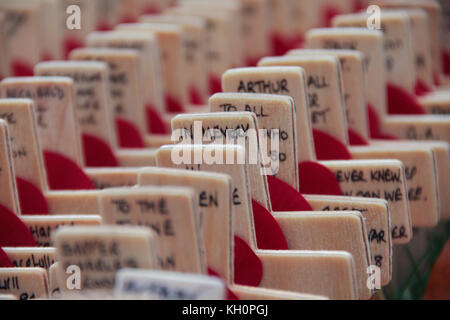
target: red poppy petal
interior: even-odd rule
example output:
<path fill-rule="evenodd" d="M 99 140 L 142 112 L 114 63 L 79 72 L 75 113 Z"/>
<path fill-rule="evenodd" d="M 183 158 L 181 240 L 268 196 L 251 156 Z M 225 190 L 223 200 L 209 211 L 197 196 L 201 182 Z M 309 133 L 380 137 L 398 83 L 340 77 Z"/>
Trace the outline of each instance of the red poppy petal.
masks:
<path fill-rule="evenodd" d="M 418 96 L 422 96 L 428 94 L 426 93 L 430 93 L 432 90 L 430 87 L 430 86 L 420 79 L 417 79 L 416 82 L 414 90 L 415 90 L 415 94 Z"/>
<path fill-rule="evenodd" d="M 184 112 L 184 107 L 180 102 L 179 100 L 168 94 L 165 96 L 166 102 L 167 111 L 170 113 L 180 113 Z"/>
<path fill-rule="evenodd" d="M 256 201 L 252 199 L 252 204 L 254 220 L 256 237 L 257 241 L 257 246 L 259 249 L 272 250 L 287 250 L 288 248 L 287 242 L 281 228 L 278 223 L 270 212 Z"/>
<path fill-rule="evenodd" d="M 252 249 L 244 240 L 237 236 L 234 236 L 234 281 L 236 284 L 252 286 L 258 286 L 261 282 L 263 271 L 263 266 L 261 261 Z"/>
<path fill-rule="evenodd" d="M 332 195 L 341 196 L 342 194 L 339 184 L 334 174 L 331 170 L 319 163 L 310 161 L 306 161 L 299 164 L 300 191 L 302 194 L 321 195 Z"/>
<path fill-rule="evenodd" d="M 271 36 L 271 40 L 272 48 L 273 55 L 280 56 L 286 54 L 291 48 L 291 44 L 289 40 L 278 32 L 274 32 Z"/>
<path fill-rule="evenodd" d="M 369 142 L 358 133 L 355 131 L 351 129 L 348 129 L 349 141 L 350 145 L 353 146 L 365 146 L 369 145 Z"/>
<path fill-rule="evenodd" d="M 239 299 L 230 289 L 227 283 L 225 283 L 226 295 L 226 300 L 239 300 Z M 208 267 L 207 270 L 207 274 L 210 276 L 216 277 L 221 279 L 224 280 L 222 276 L 212 269 Z"/>
<path fill-rule="evenodd" d="M 418 102 L 415 96 L 407 92 L 407 91 L 400 87 L 392 84 L 388 84 L 387 87 L 388 111 L 389 114 L 396 115 L 407 115 L 422 114 L 426 114 L 426 112 L 423 108 Z"/>
<path fill-rule="evenodd" d="M 196 105 L 200 105 L 204 104 L 204 100 L 201 95 L 199 89 L 194 86 L 191 86 L 189 90 L 190 102 L 191 104 Z"/>
<path fill-rule="evenodd" d="M 84 47 L 84 42 L 81 40 L 75 37 L 69 37 L 71 36 L 64 38 L 63 47 L 64 55 L 65 59 L 69 59 L 70 52 L 75 49 Z"/>
<path fill-rule="evenodd" d="M 95 188 L 91 180 L 79 166 L 75 162 L 68 158 L 57 153 L 49 151 L 44 151 L 43 153 L 47 174 L 48 183 L 51 190 L 90 190 Z"/>
<path fill-rule="evenodd" d="M 145 144 L 142 136 L 139 130 L 135 125 L 125 119 L 117 118 L 115 120 L 118 139 L 119 145 L 122 148 L 145 148 Z"/>
<path fill-rule="evenodd" d="M 118 167 L 119 165 L 118 161 L 113 152 L 111 148 L 107 143 L 100 139 L 96 137 L 86 134 L 82 134 L 83 146 L 85 163 L 87 167 Z"/>
<path fill-rule="evenodd" d="M 313 129 L 313 136 L 316 152 L 316 156 L 318 160 L 348 160 L 352 159 L 351 153 L 349 151 L 346 145 L 341 142 L 337 139 L 329 134 L 317 129 Z"/>
<path fill-rule="evenodd" d="M 33 76 L 34 74 L 33 66 L 30 64 L 20 59 L 14 59 L 11 63 L 13 76 L 20 77 L 29 76 Z"/>
<path fill-rule="evenodd" d="M 322 11 L 323 19 L 324 19 L 325 27 L 331 27 L 332 25 L 332 21 L 334 17 L 340 15 L 341 13 L 335 6 L 331 5 L 327 5 L 323 7 Z"/>
<path fill-rule="evenodd" d="M 21 210 L 21 213 L 25 215 L 45 215 L 49 213 L 48 205 L 45 197 L 41 190 L 33 184 L 26 180 L 18 177 L 16 177 L 16 182 Z"/>
<path fill-rule="evenodd" d="M 444 49 L 443 51 L 442 49 L 442 55 L 443 67 L 443 71 L 445 75 L 450 75 L 450 52 Z"/>
<path fill-rule="evenodd" d="M 8 256 L 0 246 L 0 268 L 7 268 L 14 267 L 13 263 L 12 262 Z"/>
<path fill-rule="evenodd" d="M 0 204 L 0 247 L 35 247 L 37 246 L 34 238 L 29 229 L 16 214 L 7 208 Z"/>

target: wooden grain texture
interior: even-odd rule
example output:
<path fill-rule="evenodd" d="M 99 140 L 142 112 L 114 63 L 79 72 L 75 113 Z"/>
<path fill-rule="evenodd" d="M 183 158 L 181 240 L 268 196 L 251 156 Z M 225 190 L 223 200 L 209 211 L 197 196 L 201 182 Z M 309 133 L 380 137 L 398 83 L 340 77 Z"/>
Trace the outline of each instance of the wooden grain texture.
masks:
<path fill-rule="evenodd" d="M 370 264 L 369 258 L 371 254 L 364 220 L 362 214 L 356 211 L 344 212 L 335 211 L 326 213 L 322 212 L 307 212 L 301 213 L 285 212 L 277 213 L 274 215 L 282 230 L 287 240 L 289 249 L 294 250 L 335 250 L 346 251 L 352 254 L 355 264 L 357 287 L 360 299 L 369 299 L 372 294 L 371 290 L 367 287 L 367 270 Z"/>
<path fill-rule="evenodd" d="M 122 118 L 129 121 L 137 127 L 141 133 L 145 133 L 147 129 L 144 105 L 140 91 L 139 76 L 140 78 L 139 61 L 138 51 L 131 49 L 90 48 L 89 48 L 84 48 L 71 51 L 70 60 L 90 60 L 106 62 L 109 66 L 110 70 L 110 79 L 109 83 L 110 93 L 110 108 L 115 118 Z"/>
<path fill-rule="evenodd" d="M 74 84 L 75 110 L 76 123 L 80 132 L 100 139 L 106 143 L 114 150 L 117 146 L 117 142 L 113 125 L 113 116 L 112 111 L 109 107 L 110 103 L 109 88 L 108 84 L 109 80 L 109 71 L 106 63 L 91 61 L 66 61 L 64 62 L 42 62 L 36 65 L 34 69 L 37 76 L 62 76 L 71 78 Z"/>
<path fill-rule="evenodd" d="M 353 130 L 368 141 L 369 137 L 369 133 L 366 103 L 366 97 L 365 93 L 366 87 L 364 82 L 366 78 L 365 79 L 366 68 L 364 64 L 364 56 L 361 52 L 353 50 L 311 49 L 296 49 L 290 51 L 288 55 L 305 55 L 328 54 L 338 57 L 341 67 L 343 85 L 342 89 L 344 98 L 348 128 Z"/>

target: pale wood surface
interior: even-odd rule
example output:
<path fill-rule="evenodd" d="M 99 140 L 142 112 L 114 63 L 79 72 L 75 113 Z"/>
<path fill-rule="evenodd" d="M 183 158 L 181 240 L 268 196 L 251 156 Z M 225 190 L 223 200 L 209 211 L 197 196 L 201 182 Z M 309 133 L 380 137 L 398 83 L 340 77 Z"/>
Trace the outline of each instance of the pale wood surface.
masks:
<path fill-rule="evenodd" d="M 66 226 L 60 228 L 53 236 L 57 252 L 56 257 L 58 262 L 57 275 L 58 284 L 65 284 L 67 276 L 66 269 L 73 264 L 79 266 L 81 273 L 81 290 L 102 289 L 107 291 L 113 289 L 116 274 L 119 269 L 128 267 L 133 268 L 151 269 L 157 267 L 155 235 L 148 228 L 125 226 Z M 68 291 L 65 285 L 60 287 L 63 292 Z M 100 266 L 97 268 L 90 268 L 90 264 Z"/>
<path fill-rule="evenodd" d="M 10 139 L 8 131 L 8 127 L 6 121 L 0 119 L 0 180 L 3 190 L 0 194 L 0 204 L 15 213 L 19 215 L 21 214 L 17 193 L 16 183 L 14 169 L 12 161 L 11 151 L 10 144 Z"/>
<path fill-rule="evenodd" d="M 47 299 L 48 297 L 47 275 L 45 269 L 41 268 L 0 268 L 0 281 L 3 283 L 8 282 L 8 288 L 0 290 L 1 293 L 12 294 L 21 300 L 38 299 Z"/>
<path fill-rule="evenodd" d="M 381 271 L 381 284 L 384 286 L 390 282 L 392 275 L 392 242 L 390 230 L 391 220 L 391 214 L 386 200 L 365 198 L 334 196 L 335 197 L 316 195 L 305 195 L 305 198 L 314 210 L 325 211 L 345 211 L 349 210 L 361 212 L 366 220 L 367 231 L 371 255 L 371 264 L 380 267 Z"/>
<path fill-rule="evenodd" d="M 290 250 L 288 251 L 257 251 L 258 256 L 262 260 L 264 271 L 260 287 L 298 292 L 307 292 L 313 294 L 323 295 L 335 300 L 358 299 L 358 292 L 356 288 L 355 267 L 353 258 L 350 253 L 339 251 L 298 251 Z"/>
<path fill-rule="evenodd" d="M 205 247 L 206 262 L 208 267 L 215 271 L 230 283 L 233 283 L 233 254 L 232 245 L 233 241 L 232 228 L 232 198 L 231 179 L 228 175 L 215 173 L 203 172 L 193 172 L 185 170 L 178 170 L 163 168 L 147 168 L 140 170 L 138 179 L 140 186 L 186 186 L 194 189 L 197 197 L 197 206 L 199 210 L 199 217 L 198 221 Z"/>
<path fill-rule="evenodd" d="M 200 171 L 217 172 L 227 174 L 231 177 L 232 181 L 233 217 L 232 215 L 233 233 L 241 238 L 248 243 L 251 248 L 256 248 L 256 241 L 253 220 L 251 202 L 250 189 L 248 178 L 248 171 L 247 166 L 240 164 L 225 164 L 220 165 L 196 164 L 189 165 L 183 164 L 175 164 L 172 160 L 172 153 L 184 153 L 190 156 L 193 162 L 195 153 L 208 152 L 206 145 L 202 146 L 193 146 L 185 151 L 182 151 L 175 146 L 165 146 L 158 151 L 157 158 L 157 164 L 162 167 L 177 168 L 195 171 Z M 223 146 L 216 146 L 218 151 L 222 153 L 224 159 L 226 159 L 226 152 L 230 153 L 235 160 L 244 155 L 243 147 L 230 145 Z"/>
<path fill-rule="evenodd" d="M 260 66 L 293 66 L 302 67 L 306 73 L 308 96 L 310 120 L 312 128 L 321 130 L 329 134 L 345 144 L 348 144 L 348 138 L 346 116 L 346 111 L 342 89 L 343 85 L 342 74 L 338 58 L 334 56 L 321 54 L 314 55 L 296 55 L 281 57 L 267 57 L 262 59 L 258 64 Z"/>
<path fill-rule="evenodd" d="M 289 249 L 294 250 L 337 250 L 346 251 L 352 254 L 355 264 L 357 287 L 360 299 L 369 299 L 372 295 L 371 291 L 367 286 L 367 269 L 370 264 L 369 260 L 370 256 L 370 248 L 368 244 L 367 234 L 363 217 L 360 212 L 339 212 L 335 211 L 326 213 L 322 212 L 309 212 L 299 213 L 287 212 L 277 213 L 274 215 L 282 230 L 287 240 Z"/>
<path fill-rule="evenodd" d="M 310 111 L 308 107 L 306 83 L 306 75 L 303 69 L 296 67 L 260 67 L 256 68 L 241 68 L 228 70 L 223 74 L 222 81 L 222 87 L 224 92 L 235 92 L 260 93 L 289 95 L 294 99 L 295 107 L 297 134 L 297 142 L 298 158 L 299 162 L 315 160 L 315 151 L 312 136 L 310 120 Z"/>
<path fill-rule="evenodd" d="M 109 225 L 135 225 L 144 226 L 154 231 L 157 244 L 157 260 L 161 269 L 166 270 L 195 273 L 206 273 L 203 242 L 198 224 L 198 210 L 194 193 L 191 188 L 175 187 L 141 187 L 139 188 L 117 188 L 104 190 L 99 197 L 99 202 L 103 223 Z"/>
<path fill-rule="evenodd" d="M 331 170 L 336 176 L 344 195 L 349 196 L 372 198 L 380 198 L 388 200 L 391 217 L 391 233 L 394 244 L 401 244 L 409 242 L 412 237 L 412 227 L 410 215 L 409 204 L 407 198 L 406 181 L 403 164 L 397 160 L 351 160 L 349 161 L 323 161 L 321 163 Z"/>
<path fill-rule="evenodd" d="M 2 97 L 11 98 L 31 98 L 35 101 L 36 109 L 35 116 L 40 147 L 42 151 L 51 151 L 62 155 L 73 161 L 80 166 L 84 165 L 81 150 L 81 140 L 80 133 L 77 129 L 75 121 L 75 111 L 73 86 L 73 82 L 70 78 L 64 77 L 18 77 L 3 80 L 0 84 L 0 88 L 2 93 Z"/>

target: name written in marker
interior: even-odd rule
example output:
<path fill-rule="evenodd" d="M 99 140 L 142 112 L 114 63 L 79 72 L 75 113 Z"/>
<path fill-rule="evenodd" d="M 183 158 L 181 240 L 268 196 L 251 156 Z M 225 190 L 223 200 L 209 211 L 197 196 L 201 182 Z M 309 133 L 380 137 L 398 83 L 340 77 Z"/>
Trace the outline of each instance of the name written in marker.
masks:
<path fill-rule="evenodd" d="M 321 76 L 317 75 L 313 76 L 314 75 L 309 75 L 311 76 L 308 76 L 307 84 L 308 88 L 313 87 L 317 89 L 321 89 L 329 87 L 329 85 L 326 80 L 325 76 Z"/>
<path fill-rule="evenodd" d="M 288 84 L 287 79 L 283 79 L 274 81 L 268 80 L 248 81 L 246 82 L 241 80 L 237 89 L 237 92 L 261 93 L 279 94 L 284 93 L 289 93 Z"/>

